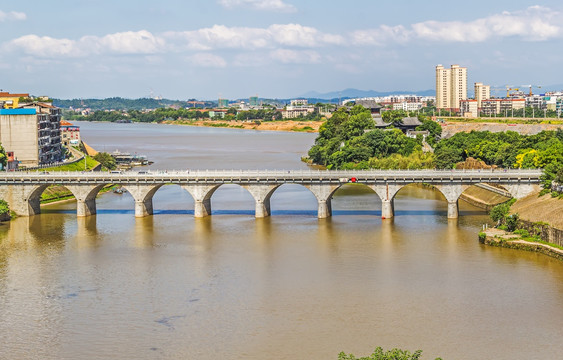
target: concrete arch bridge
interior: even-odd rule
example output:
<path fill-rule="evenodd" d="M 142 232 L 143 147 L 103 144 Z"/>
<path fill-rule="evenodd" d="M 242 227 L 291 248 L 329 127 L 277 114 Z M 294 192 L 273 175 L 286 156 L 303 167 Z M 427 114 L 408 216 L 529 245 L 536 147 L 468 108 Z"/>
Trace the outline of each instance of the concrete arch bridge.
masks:
<path fill-rule="evenodd" d="M 226 184 L 237 184 L 248 190 L 255 200 L 255 215 L 257 218 L 270 216 L 270 198 L 277 188 L 285 184 L 299 184 L 309 189 L 315 196 L 318 202 L 318 218 L 325 218 L 332 215 L 331 200 L 335 191 L 343 185 L 352 182 L 366 185 L 378 195 L 382 202 L 382 218 L 390 218 L 394 216 L 394 197 L 402 187 L 415 183 L 423 183 L 435 186 L 444 196 L 448 203 L 448 218 L 458 218 L 458 198 L 468 186 L 480 184 L 495 184 L 501 186 L 515 198 L 522 198 L 538 188 L 542 172 L 537 170 L 392 170 L 344 171 L 310 170 L 209 170 L 167 171 L 156 171 L 126 172 L 50 172 L 8 172 L 0 173 L 0 197 L 9 203 L 11 210 L 21 216 L 30 216 L 40 213 L 40 196 L 49 185 L 62 185 L 71 191 L 77 202 L 77 216 L 87 216 L 96 214 L 96 197 L 101 189 L 108 184 L 120 184 L 133 196 L 135 203 L 135 217 L 143 217 L 153 214 L 152 197 L 159 188 L 167 184 L 177 184 L 190 193 L 195 202 L 194 211 L 195 217 L 204 217 L 211 214 L 211 197 L 220 186 Z"/>

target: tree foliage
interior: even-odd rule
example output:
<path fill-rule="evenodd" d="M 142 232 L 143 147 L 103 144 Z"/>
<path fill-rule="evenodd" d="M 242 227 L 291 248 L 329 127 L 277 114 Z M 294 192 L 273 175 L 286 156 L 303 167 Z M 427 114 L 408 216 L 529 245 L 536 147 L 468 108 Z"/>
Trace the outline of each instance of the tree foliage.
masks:
<path fill-rule="evenodd" d="M 413 353 L 409 351 L 394 348 L 396 349 L 385 351 L 380 347 L 377 347 L 371 355 L 364 357 L 357 358 L 352 354 L 346 354 L 342 352 L 338 355 L 338 360 L 419 360 L 422 354 L 422 350 L 418 350 Z M 436 358 L 435 360 L 440 360 L 440 358 Z"/>
<path fill-rule="evenodd" d="M 336 111 L 321 127 L 314 146 L 309 150 L 309 158 L 315 163 L 324 165 L 329 168 L 346 169 L 367 169 L 377 164 L 375 160 L 387 157 L 393 154 L 397 154 L 403 157 L 408 157 L 413 153 L 421 150 L 420 142 L 403 134 L 401 130 L 395 129 L 388 130 L 374 129 L 374 123 L 369 110 L 360 105 L 356 105 L 348 111 L 343 108 Z M 386 164 L 390 168 L 395 168 L 400 162 L 396 161 L 394 165 Z"/>
<path fill-rule="evenodd" d="M 1 144 L 0 145 L 0 163 L 4 169 L 6 169 L 5 168 L 7 164 L 7 156 L 5 150 Z"/>
<path fill-rule="evenodd" d="M 116 168 L 117 166 L 115 159 L 108 153 L 106 152 L 98 152 L 97 154 L 92 157 L 97 161 L 104 167 L 107 169 L 111 170 Z"/>
<path fill-rule="evenodd" d="M 494 165 L 505 168 L 540 168 L 549 169 L 553 174 L 549 180 L 551 182 L 558 170 L 563 164 L 563 130 L 553 131 L 543 131 L 535 135 L 521 135 L 512 131 L 493 133 L 486 131 L 473 131 L 469 133 L 458 133 L 450 138 L 439 141 L 436 146 L 435 150 L 436 168 L 451 168 L 458 162 L 463 161 L 469 157 L 484 161 L 487 165 Z"/>

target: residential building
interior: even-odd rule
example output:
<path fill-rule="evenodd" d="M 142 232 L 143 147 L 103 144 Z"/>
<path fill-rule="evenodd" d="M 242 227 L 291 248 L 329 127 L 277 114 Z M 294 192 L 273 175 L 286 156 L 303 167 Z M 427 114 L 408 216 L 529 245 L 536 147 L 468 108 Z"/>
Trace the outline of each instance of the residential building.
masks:
<path fill-rule="evenodd" d="M 481 108 L 481 101 L 484 100 L 490 99 L 490 85 L 483 85 L 483 83 L 474 83 L 475 100 L 477 100 L 477 104 L 478 108 Z"/>
<path fill-rule="evenodd" d="M 230 100 L 226 99 L 219 98 L 218 101 L 218 108 L 227 108 L 229 105 L 229 101 Z"/>
<path fill-rule="evenodd" d="M 281 110 L 282 116 L 282 118 L 286 119 L 290 119 L 294 118 L 303 117 L 310 113 L 314 112 L 314 107 L 312 106 L 287 106 L 285 110 Z"/>
<path fill-rule="evenodd" d="M 249 106 L 252 107 L 259 107 L 260 105 L 258 96 L 251 96 L 249 99 Z"/>
<path fill-rule="evenodd" d="M 525 108 L 526 100 L 524 99 L 489 99 L 487 100 L 482 100 L 482 106 L 480 110 L 481 114 L 486 115 L 495 115 L 500 114 L 506 116 L 512 116 L 514 110 L 520 110 Z"/>
<path fill-rule="evenodd" d="M 525 100 L 526 100 L 525 105 L 527 107 L 532 107 L 538 109 L 546 109 L 546 101 L 544 97 L 544 96 L 537 95 L 533 95 L 531 96 L 527 96 Z"/>
<path fill-rule="evenodd" d="M 79 145 L 81 141 L 80 132 L 80 127 L 73 124 L 64 120 L 60 121 L 61 138 L 61 142 L 64 146 L 75 145 Z"/>
<path fill-rule="evenodd" d="M 301 106 L 307 106 L 308 104 L 308 100 L 306 99 L 294 99 L 290 101 L 290 105 L 294 107 Z"/>
<path fill-rule="evenodd" d="M 213 109 L 208 111 L 210 119 L 219 118 L 224 118 L 228 110 L 224 109 Z"/>
<path fill-rule="evenodd" d="M 460 100 L 467 100 L 467 68 L 452 64 L 450 69 L 446 69 L 441 65 L 436 66 L 436 67 L 436 107 L 439 109 L 450 109 L 456 111 L 458 111 L 460 107 Z"/>
<path fill-rule="evenodd" d="M 474 118 L 478 117 L 479 113 L 478 100 L 466 99 L 468 100 L 461 100 L 460 103 L 460 112 L 463 117 L 470 117 Z"/>
<path fill-rule="evenodd" d="M 394 103 L 393 106 L 393 110 L 416 111 L 423 107 L 423 104 L 419 102 L 402 102 L 400 103 Z"/>
<path fill-rule="evenodd" d="M 480 113 L 487 116 L 494 115 L 498 114 L 500 110 L 500 99 L 488 99 L 486 100 L 482 100 L 481 103 Z"/>
<path fill-rule="evenodd" d="M 29 93 L 12 94 L 8 92 L 0 92 L 0 108 L 4 108 L 13 109 L 18 107 L 20 98 L 29 98 Z"/>
<path fill-rule="evenodd" d="M 444 68 L 441 64 L 436 67 L 436 109 L 446 109 L 450 107 L 450 100 L 449 98 L 451 82 L 451 70 Z"/>
<path fill-rule="evenodd" d="M 52 105 L 47 103 L 34 102 L 29 104 L 19 104 L 18 108 L 12 109 L 0 109 L 0 141 L 7 152 L 12 152 L 15 159 L 19 161 L 20 166 L 27 167 L 34 167 L 39 165 L 62 161 L 64 157 L 62 150 L 60 131 L 61 111 Z"/>

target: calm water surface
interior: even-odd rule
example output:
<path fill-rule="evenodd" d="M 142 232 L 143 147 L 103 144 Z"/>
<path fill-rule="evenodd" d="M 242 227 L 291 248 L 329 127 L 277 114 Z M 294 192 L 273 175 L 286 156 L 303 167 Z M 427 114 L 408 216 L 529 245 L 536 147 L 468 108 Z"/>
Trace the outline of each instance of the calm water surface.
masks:
<path fill-rule="evenodd" d="M 301 186 L 282 186 L 272 197 L 273 217 L 255 220 L 253 199 L 245 190 L 235 185 L 222 187 L 213 195 L 213 217 L 193 219 L 193 199 L 177 185 L 163 186 L 154 196 L 155 216 L 135 220 L 131 195 L 104 194 L 98 198 L 98 216 L 76 219 L 73 201 L 43 207 L 43 215 L 17 219 L 0 227 L 0 359 L 335 359 L 340 351 L 366 355 L 376 346 L 424 349 L 424 360 L 439 356 L 445 359 L 560 359 L 563 352 L 563 263 L 539 254 L 481 246 L 476 234 L 488 217 L 477 209 L 462 204 L 459 220 L 446 220 L 446 203 L 440 194 L 428 188 L 406 187 L 396 196 L 396 218 L 382 222 L 378 197 L 361 187 L 348 186 L 335 194 L 333 219 L 317 220 L 315 197 Z M 112 151 L 116 149 L 148 155 L 158 169 L 203 168 L 234 169 L 239 168 L 306 169 L 299 159 L 314 141 L 314 134 L 266 132 L 136 124 L 108 124 L 80 123 L 85 140 L 99 150 Z"/>

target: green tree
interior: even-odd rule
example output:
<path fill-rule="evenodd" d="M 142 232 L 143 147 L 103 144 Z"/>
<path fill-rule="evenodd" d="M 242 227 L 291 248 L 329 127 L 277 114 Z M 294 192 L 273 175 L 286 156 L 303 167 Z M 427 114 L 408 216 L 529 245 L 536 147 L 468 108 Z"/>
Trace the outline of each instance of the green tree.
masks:
<path fill-rule="evenodd" d="M 110 170 L 115 169 L 117 166 L 115 159 L 108 153 L 106 152 L 100 152 L 93 156 L 93 158 L 97 161 L 104 167 Z"/>
<path fill-rule="evenodd" d="M 346 354 L 342 351 L 338 356 L 338 360 L 419 360 L 422 354 L 422 350 L 418 350 L 413 353 L 405 350 L 397 349 L 396 348 L 388 351 L 384 351 L 381 347 L 377 347 L 371 355 L 364 357 L 357 358 L 352 354 Z M 440 360 L 440 358 L 436 358 L 436 360 Z"/>
<path fill-rule="evenodd" d="M 7 156 L 5 152 L 5 150 L 1 144 L 0 145 L 0 163 L 3 169 L 5 169 L 7 164 Z"/>
<path fill-rule="evenodd" d="M 402 125 L 402 120 L 408 115 L 405 111 L 401 110 L 389 110 L 391 111 L 386 111 L 382 113 L 382 118 L 384 122 L 392 124 L 394 126 L 398 126 Z"/>

